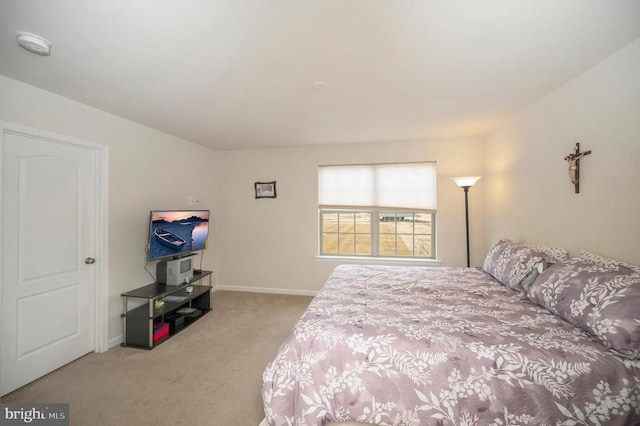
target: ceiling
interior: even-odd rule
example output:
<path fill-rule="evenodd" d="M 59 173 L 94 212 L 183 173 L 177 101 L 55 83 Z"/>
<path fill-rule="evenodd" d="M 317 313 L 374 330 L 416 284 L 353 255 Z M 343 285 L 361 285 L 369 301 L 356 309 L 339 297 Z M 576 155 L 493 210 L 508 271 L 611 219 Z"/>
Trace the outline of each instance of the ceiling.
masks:
<path fill-rule="evenodd" d="M 526 107 L 610 55 L 640 37 L 640 0 L 625 0 L 192 0 L 185 2 L 170 0 L 0 0 L 0 74 L 199 144 L 219 149 L 258 148 L 475 136 L 487 134 L 511 114 Z M 16 31 L 27 31 L 46 37 L 53 45 L 50 57 L 36 56 L 17 46 Z"/>

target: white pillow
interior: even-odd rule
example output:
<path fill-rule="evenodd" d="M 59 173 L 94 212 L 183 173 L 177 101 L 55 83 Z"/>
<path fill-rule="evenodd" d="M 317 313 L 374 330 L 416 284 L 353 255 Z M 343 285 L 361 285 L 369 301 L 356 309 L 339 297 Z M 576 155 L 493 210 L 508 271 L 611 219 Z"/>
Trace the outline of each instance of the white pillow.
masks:
<path fill-rule="evenodd" d="M 569 259 L 569 254 L 567 250 L 562 248 L 556 247 L 549 247 L 530 244 L 524 244 L 526 245 L 534 250 L 544 252 L 552 258 L 558 261 L 563 261 Z"/>
<path fill-rule="evenodd" d="M 579 257 L 584 261 L 600 266 L 622 265 L 630 269 L 639 274 L 640 274 L 640 266 L 628 264 L 618 260 L 609 258 L 595 254 L 586 250 L 582 249 Z"/>

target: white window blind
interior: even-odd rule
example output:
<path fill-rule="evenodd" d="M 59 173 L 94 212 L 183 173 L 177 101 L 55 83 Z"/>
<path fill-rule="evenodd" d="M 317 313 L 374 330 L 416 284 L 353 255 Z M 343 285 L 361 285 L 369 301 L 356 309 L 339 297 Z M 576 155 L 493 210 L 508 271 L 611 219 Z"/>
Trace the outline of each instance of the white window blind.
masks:
<path fill-rule="evenodd" d="M 321 208 L 334 207 L 342 207 L 397 208 L 436 211 L 436 162 L 430 162 L 413 163 L 330 166 L 320 166 L 318 172 L 318 203 Z"/>

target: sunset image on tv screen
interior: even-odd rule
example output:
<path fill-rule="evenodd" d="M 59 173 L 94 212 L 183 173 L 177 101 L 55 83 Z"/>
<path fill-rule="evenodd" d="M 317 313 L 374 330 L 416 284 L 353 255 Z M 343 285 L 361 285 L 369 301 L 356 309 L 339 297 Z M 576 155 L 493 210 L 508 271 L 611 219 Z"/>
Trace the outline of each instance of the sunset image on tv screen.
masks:
<path fill-rule="evenodd" d="M 193 211 L 152 211 L 150 222 L 149 255 L 149 260 L 155 260 L 170 257 L 176 257 L 207 248 L 208 242 L 208 233 L 210 212 L 207 210 L 195 210 Z"/>

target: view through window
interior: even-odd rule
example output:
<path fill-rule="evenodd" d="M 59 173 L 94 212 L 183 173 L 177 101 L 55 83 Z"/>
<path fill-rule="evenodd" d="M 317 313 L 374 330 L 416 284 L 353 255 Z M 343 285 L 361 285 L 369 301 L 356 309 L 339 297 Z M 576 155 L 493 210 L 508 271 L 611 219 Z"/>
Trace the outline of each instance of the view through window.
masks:
<path fill-rule="evenodd" d="M 435 258 L 435 162 L 373 165 L 341 166 L 322 166 L 319 170 L 320 255 L 391 257 Z"/>

